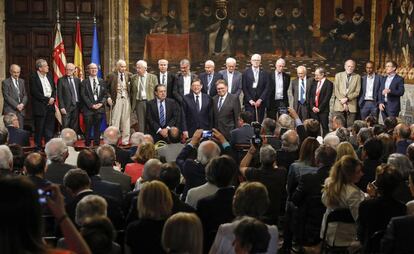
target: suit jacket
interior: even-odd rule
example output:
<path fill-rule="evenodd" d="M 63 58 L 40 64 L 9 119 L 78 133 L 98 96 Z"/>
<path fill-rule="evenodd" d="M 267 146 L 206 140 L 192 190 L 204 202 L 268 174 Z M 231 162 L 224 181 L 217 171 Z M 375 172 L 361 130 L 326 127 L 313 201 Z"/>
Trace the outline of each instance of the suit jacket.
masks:
<path fill-rule="evenodd" d="M 41 81 L 39 77 L 37 72 L 33 72 L 30 78 L 30 89 L 32 104 L 32 114 L 35 116 L 44 116 L 46 115 L 46 111 L 47 109 L 51 110 L 55 110 L 54 105 L 49 105 L 49 99 L 52 98 L 56 98 L 56 88 L 51 75 L 47 73 L 47 79 L 48 79 L 51 86 L 52 92 L 50 97 L 45 97 Z"/>
<path fill-rule="evenodd" d="M 132 162 L 131 157 L 128 151 L 125 150 L 115 145 L 110 145 L 115 149 L 116 157 L 116 161 L 118 161 L 121 165 L 122 169 L 125 169 L 126 164 L 127 164 Z"/>
<path fill-rule="evenodd" d="M 228 92 L 237 96 L 238 97 L 239 97 L 242 90 L 242 74 L 238 71 L 234 71 L 233 73 L 233 77 L 231 87 L 231 91 L 228 91 Z M 228 83 L 228 79 L 227 70 L 222 70 L 218 72 L 222 75 L 222 76 L 224 80 Z M 230 87 L 230 84 L 229 85 Z"/>
<path fill-rule="evenodd" d="M 334 111 L 344 111 L 343 104 L 339 101 L 344 98 L 348 98 L 348 103 L 349 112 L 353 113 L 357 112 L 357 99 L 360 93 L 361 81 L 361 76 L 355 73 L 352 73 L 348 83 L 348 92 L 346 92 L 347 76 L 346 72 L 340 72 L 335 75 L 334 88 L 335 101 L 334 102 Z"/>
<path fill-rule="evenodd" d="M 70 86 L 72 86 L 69 82 L 68 76 L 64 76 L 58 79 L 58 81 L 57 89 L 59 104 L 59 109 L 65 108 L 63 109 L 65 109 L 67 113 L 71 112 L 76 109 L 76 104 L 77 103 L 72 100 L 72 90 Z M 81 81 L 78 77 L 73 77 L 73 81 L 75 85 L 76 93 L 79 102 L 81 101 L 80 90 Z"/>
<path fill-rule="evenodd" d="M 180 104 L 184 103 L 183 102 L 184 92 L 184 82 L 183 75 L 180 73 L 179 72 L 176 76 L 175 81 L 173 88 L 173 96 L 176 101 Z M 197 77 L 195 74 L 191 73 L 191 81 Z M 190 92 L 191 94 L 191 89 Z"/>
<path fill-rule="evenodd" d="M 325 113 L 330 111 L 330 100 L 332 96 L 333 88 L 333 83 L 326 78 L 322 86 L 319 96 L 319 105 L 318 107 L 321 113 L 325 112 Z M 312 112 L 312 108 L 315 107 L 315 99 L 317 87 L 318 82 L 315 80 L 313 80 L 307 99 L 308 102 L 309 100 L 309 112 Z"/>
<path fill-rule="evenodd" d="M 397 74 L 396 73 L 391 83 L 389 88 L 391 91 L 387 96 L 387 111 L 389 112 L 393 112 L 398 113 L 400 110 L 400 97 L 404 95 L 405 90 L 404 85 L 404 80 L 402 77 Z M 387 78 L 386 76 L 381 79 L 380 83 L 379 96 L 379 103 L 385 103 L 385 97 L 382 93 L 385 88 L 385 83 Z"/>
<path fill-rule="evenodd" d="M 157 77 L 153 74 L 147 73 L 145 88 L 146 96 L 147 101 L 154 99 L 154 89 L 155 87 L 158 83 Z M 139 76 L 140 75 L 136 74 L 131 77 L 131 101 L 132 111 L 134 111 L 136 106 L 136 99 L 138 92 L 139 80 Z"/>
<path fill-rule="evenodd" d="M 112 167 L 105 166 L 100 168 L 99 174 L 103 180 L 114 183 L 118 183 L 121 186 L 123 193 L 128 193 L 131 189 L 131 181 L 130 176 L 124 174 L 120 172 L 113 169 L 113 167 Z"/>
<path fill-rule="evenodd" d="M 157 102 L 157 99 L 152 100 L 147 103 L 146 114 L 149 133 L 155 137 L 156 133 L 159 128 L 166 128 L 167 126 L 171 127 L 175 126 L 179 126 L 180 122 L 180 115 L 181 111 L 179 107 L 174 100 L 167 98 L 165 100 L 165 125 L 163 126 L 160 125 L 160 120 Z"/>
<path fill-rule="evenodd" d="M 382 78 L 380 75 L 376 74 L 375 73 L 374 82 L 373 95 L 373 99 L 375 103 L 378 103 L 379 99 L 379 94 L 380 82 Z M 367 75 L 364 75 L 361 80 L 361 88 L 360 92 L 359 101 L 358 102 L 360 107 L 363 107 L 363 105 L 366 93 L 367 81 Z"/>
<path fill-rule="evenodd" d="M 268 104 L 269 106 L 271 101 L 275 101 L 276 82 L 275 77 L 275 73 L 274 71 L 269 74 L 269 84 L 268 93 L 269 97 L 267 106 Z M 290 75 L 284 72 L 282 72 L 283 84 L 283 100 L 285 105 L 289 105 L 288 91 L 289 89 L 290 83 L 290 79 L 291 79 Z"/>
<path fill-rule="evenodd" d="M 168 71 L 167 72 L 167 98 L 174 98 L 173 95 L 173 89 L 176 77 L 172 72 Z M 158 82 L 158 84 L 161 84 L 162 79 L 161 81 L 160 77 L 161 73 L 159 71 L 156 76 L 157 76 Z"/>
<path fill-rule="evenodd" d="M 254 74 L 252 68 L 248 68 L 243 72 L 242 77 L 242 86 L 244 97 L 244 105 L 248 104 L 249 106 L 249 101 L 251 100 L 255 101 L 259 99 L 260 99 L 265 103 L 266 103 L 269 95 L 268 96 L 269 82 L 269 78 L 267 72 L 262 69 L 260 69 L 259 74 L 259 78 L 258 82 L 257 87 L 256 89 L 253 88 L 254 78 Z"/>
<path fill-rule="evenodd" d="M 109 96 L 112 100 L 114 104 L 112 105 L 115 105 L 117 96 L 118 82 L 118 71 L 114 71 L 116 72 L 111 72 L 106 78 L 107 91 L 109 94 Z M 125 71 L 124 75 L 125 83 L 127 88 L 128 96 L 130 96 L 131 88 L 131 78 L 132 74 L 129 72 Z"/>
<path fill-rule="evenodd" d="M 91 189 L 98 194 L 98 195 L 111 197 L 116 200 L 119 201 L 123 200 L 123 195 L 122 190 L 120 184 L 116 183 L 109 182 L 104 180 L 98 175 L 93 175 L 95 176 L 90 176 L 91 182 Z"/>
<path fill-rule="evenodd" d="M 391 219 L 389 223 L 385 234 L 381 242 L 381 253 L 387 254 L 408 253 L 414 253 L 414 247 L 412 239 L 414 232 L 414 215 L 408 215 L 406 216 L 396 217 Z"/>
<path fill-rule="evenodd" d="M 230 139 L 230 144 L 233 146 L 237 144 L 250 144 L 251 142 L 252 137 L 254 136 L 254 132 L 253 127 L 248 124 L 246 124 L 241 127 L 233 130 L 230 133 L 231 138 Z"/>
<path fill-rule="evenodd" d="M 227 93 L 226 98 L 223 103 L 220 112 L 218 109 L 219 96 L 217 94 L 213 99 L 213 126 L 217 129 L 225 136 L 227 140 L 230 140 L 230 132 L 237 127 L 238 119 L 240 111 L 240 103 L 238 98 L 234 95 Z"/>
<path fill-rule="evenodd" d="M 201 107 L 198 113 L 196 105 L 194 98 L 194 94 L 191 93 L 184 96 L 183 104 L 184 120 L 184 125 L 183 130 L 189 132 L 189 135 L 191 138 L 196 129 L 203 129 L 208 130 L 212 128 L 212 112 L 213 114 L 212 105 L 212 101 L 211 97 L 206 94 L 201 93 Z"/>
<path fill-rule="evenodd" d="M 58 184 L 63 184 L 63 178 L 66 173 L 71 169 L 76 168 L 76 166 L 70 165 L 65 163 L 51 162 L 47 167 L 46 173 L 45 174 L 45 178 L 53 183 Z"/>
<path fill-rule="evenodd" d="M 27 93 L 26 93 L 24 80 L 19 78 L 18 81 L 18 85 L 20 93 L 19 95 L 14 85 L 11 78 L 6 78 L 2 83 L 2 91 L 4 99 L 4 106 L 3 110 L 4 114 L 11 113 L 16 113 L 17 111 L 17 105 L 21 103 L 25 105 L 25 107 L 26 107 L 28 100 Z M 25 110 L 24 110 L 20 112 L 23 116 L 25 114 Z M 20 103 L 19 101 L 20 98 Z"/>
<path fill-rule="evenodd" d="M 92 115 L 96 113 L 105 113 L 105 107 L 103 106 L 97 110 L 92 108 L 93 105 L 96 104 L 100 103 L 105 104 L 107 99 L 107 91 L 106 86 L 103 80 L 99 78 L 96 79 L 98 79 L 99 87 L 99 91 L 97 100 L 95 100 L 89 78 L 87 78 L 82 81 L 81 87 L 82 109 L 83 113 L 85 116 Z"/>
<path fill-rule="evenodd" d="M 218 72 L 214 72 L 213 75 L 212 80 L 210 84 L 210 88 L 208 91 L 208 74 L 205 72 L 204 72 L 200 74 L 199 77 L 203 86 L 202 89 L 203 93 L 205 93 L 212 97 L 213 97 L 217 94 L 216 85 L 216 81 L 220 80 L 218 79 L 223 79 L 223 78 L 222 74 Z"/>
<path fill-rule="evenodd" d="M 297 110 L 299 98 L 299 88 L 300 90 L 299 77 L 291 82 L 291 88 L 293 99 L 293 109 Z M 305 105 L 309 103 L 309 102 L 306 98 L 307 98 L 310 91 L 311 85 L 312 87 L 313 78 L 307 78 L 306 81 L 305 86 Z"/>
<path fill-rule="evenodd" d="M 30 132 L 27 131 L 19 128 L 16 128 L 12 126 L 7 126 L 8 134 L 8 143 L 11 144 L 18 144 L 22 146 L 30 146 L 30 142 L 29 140 L 30 136 Z"/>

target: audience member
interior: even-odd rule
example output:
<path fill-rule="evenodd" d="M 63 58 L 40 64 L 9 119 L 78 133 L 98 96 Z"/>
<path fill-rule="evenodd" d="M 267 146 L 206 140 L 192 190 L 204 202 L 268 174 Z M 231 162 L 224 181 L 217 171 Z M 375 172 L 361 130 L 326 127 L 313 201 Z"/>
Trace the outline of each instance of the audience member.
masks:
<path fill-rule="evenodd" d="M 299 155 L 299 137 L 295 130 L 288 130 L 283 134 L 281 138 L 282 142 L 282 146 L 281 149 L 277 150 L 276 154 L 277 160 L 277 165 L 286 169 L 287 170 L 294 161 L 298 159 Z"/>
<path fill-rule="evenodd" d="M 395 152 L 398 153 L 402 154 L 406 154 L 407 148 L 412 142 L 410 139 L 411 132 L 409 126 L 405 124 L 401 123 L 395 127 L 393 136 L 394 138 L 396 147 Z"/>
<path fill-rule="evenodd" d="M 134 187 L 134 191 L 139 191 L 142 186 L 145 182 L 149 182 L 150 181 L 159 179 L 159 176 L 162 163 L 157 159 L 150 159 L 146 162 L 145 162 L 141 177 L 137 179 L 137 180 Z"/>
<path fill-rule="evenodd" d="M 130 142 L 131 146 L 129 150 L 129 156 L 132 157 L 136 154 L 138 147 L 145 142 L 144 139 L 145 136 L 144 133 L 140 132 L 135 132 L 131 135 L 130 140 Z M 153 140 L 152 142 L 149 143 L 153 143 Z"/>
<path fill-rule="evenodd" d="M 49 180 L 45 179 L 46 164 L 46 160 L 41 154 L 37 153 L 30 153 L 26 158 L 24 162 L 24 171 L 28 177 L 38 189 L 44 189 L 52 183 Z"/>
<path fill-rule="evenodd" d="M 366 128 L 368 127 L 367 122 L 366 122 L 362 120 L 357 120 L 353 122 L 351 134 L 349 141 L 353 146 L 356 150 L 358 147 L 357 134 L 358 134 L 361 128 Z"/>
<path fill-rule="evenodd" d="M 251 140 L 254 135 L 254 131 L 252 126 L 250 125 L 253 119 L 252 120 L 252 113 L 247 111 L 245 112 L 241 112 L 239 115 L 238 120 L 238 124 L 239 128 L 235 129 L 230 132 L 230 137 L 231 135 L 230 142 L 231 146 L 234 147 L 238 144 L 250 144 Z"/>
<path fill-rule="evenodd" d="M 356 159 L 358 159 L 358 157 L 354 149 L 350 143 L 348 142 L 341 142 L 336 148 L 337 154 L 336 161 L 340 160 L 343 156 L 348 155 Z"/>
<path fill-rule="evenodd" d="M 276 150 L 280 149 L 282 145 L 279 135 L 280 134 L 276 135 L 276 132 L 277 124 L 275 120 L 270 118 L 265 118 L 262 123 L 262 127 L 260 133 L 260 134 L 267 142 L 269 144 Z"/>
<path fill-rule="evenodd" d="M 81 234 L 90 248 L 93 254 L 99 254 L 104 253 L 111 254 L 121 254 L 121 246 L 114 242 L 116 234 L 113 226 L 111 222 L 108 218 L 104 217 L 96 217 L 88 220 L 84 223 L 80 231 Z"/>
<path fill-rule="evenodd" d="M 401 174 L 403 178 L 404 182 L 398 186 L 394 193 L 394 198 L 395 198 L 401 202 L 406 203 L 414 198 L 412 198 L 407 182 L 408 182 L 409 171 L 410 173 L 413 169 L 413 166 L 407 156 L 400 154 L 396 153 L 389 155 L 387 163 L 395 167 Z"/>
<path fill-rule="evenodd" d="M 414 163 L 414 144 L 410 144 L 407 148 L 406 155 L 408 157 L 412 164 Z"/>
<path fill-rule="evenodd" d="M 336 149 L 340 142 L 339 138 L 337 137 L 339 136 L 333 135 L 329 135 L 325 136 L 323 140 L 323 144 L 327 145 L 335 149 Z"/>
<path fill-rule="evenodd" d="M 331 129 L 334 131 L 328 133 L 327 135 L 336 135 L 338 129 L 345 127 L 347 123 L 346 124 L 346 120 L 343 114 L 337 114 L 332 117 L 331 125 Z"/>
<path fill-rule="evenodd" d="M 149 160 L 155 157 L 155 146 L 151 143 L 144 143 L 138 147 L 136 154 L 132 157 L 133 163 L 129 163 L 126 165 L 124 173 L 129 176 L 131 177 L 131 184 L 135 184 L 140 177 L 141 177 L 144 166 L 145 163 Z"/>
<path fill-rule="evenodd" d="M 118 146 L 119 140 L 121 136 L 120 132 L 118 128 L 114 126 L 109 126 L 104 132 L 103 134 L 104 138 L 104 143 L 112 146 L 115 150 L 116 155 L 116 159 L 121 165 L 121 169 L 125 169 L 126 164 L 132 162 L 130 157 L 129 152 L 123 149 Z"/>
<path fill-rule="evenodd" d="M 362 191 L 366 192 L 367 187 L 368 183 L 374 181 L 378 165 L 381 165 L 381 156 L 383 152 L 383 147 L 382 143 L 379 139 L 375 138 L 371 138 L 366 141 L 363 147 L 362 152 L 362 156 L 361 156 L 363 164 L 363 175 L 360 181 L 356 184 Z"/>
<path fill-rule="evenodd" d="M 362 158 L 362 152 L 363 146 L 367 140 L 373 137 L 372 129 L 368 128 L 361 128 L 357 136 L 358 148 L 356 151 L 357 154 L 360 159 Z"/>
<path fill-rule="evenodd" d="M 103 197 L 97 195 L 91 194 L 92 195 L 87 195 L 80 199 L 76 206 L 75 215 L 75 220 L 76 224 L 82 227 L 88 219 L 95 217 L 106 217 L 107 213 L 108 205 L 106 201 Z"/>
<path fill-rule="evenodd" d="M 19 175 L 23 174 L 23 166 L 25 157 L 26 157 L 23 149 L 22 146 L 21 146 L 17 144 L 10 144 L 8 146 L 13 156 L 13 170 L 12 168 L 13 173 Z"/>
<path fill-rule="evenodd" d="M 381 124 L 376 124 L 372 127 L 373 135 L 376 137 L 378 137 L 380 134 L 385 133 L 385 126 Z"/>
<path fill-rule="evenodd" d="M 389 155 L 393 154 L 395 150 L 395 145 L 392 136 L 388 135 L 390 134 L 383 133 L 378 136 L 378 137 L 381 141 L 383 145 L 383 153 L 381 157 L 381 161 L 384 163 L 388 163 L 387 162 Z"/>
<path fill-rule="evenodd" d="M 409 186 L 412 197 L 414 198 L 414 171 L 410 171 L 409 176 Z M 406 203 L 407 211 L 407 215 L 414 215 L 414 200 L 412 200 Z"/>
<path fill-rule="evenodd" d="M 0 127 L 0 145 L 3 145 L 8 143 L 8 130 L 6 128 Z"/>
<path fill-rule="evenodd" d="M 238 254 L 245 253 L 251 254 L 256 253 L 264 253 L 268 245 L 269 245 L 270 235 L 267 228 L 265 224 L 256 219 L 247 217 L 243 218 L 234 230 L 235 239 L 234 242 L 234 252 Z"/>
<path fill-rule="evenodd" d="M 350 134 L 347 128 L 343 127 L 340 128 L 336 130 L 336 134 L 340 141 L 341 142 L 349 142 L 350 138 Z"/>
<path fill-rule="evenodd" d="M 77 164 L 77 160 L 79 153 L 79 152 L 75 150 L 74 146 L 77 140 L 77 136 L 75 131 L 74 130 L 69 128 L 66 128 L 61 131 L 61 135 L 60 136 L 65 144 L 66 144 L 68 151 L 68 156 L 65 161 L 65 163 L 71 165 L 76 166 Z"/>
<path fill-rule="evenodd" d="M 414 233 L 414 215 L 406 215 L 408 216 L 403 216 L 391 218 L 390 222 L 387 227 L 385 234 L 381 241 L 381 253 L 387 254 L 400 253 L 414 253 L 414 246 L 412 242 L 412 236 Z"/>
<path fill-rule="evenodd" d="M 390 116 L 386 118 L 385 117 L 384 124 L 386 129 L 385 132 L 390 135 L 392 136 L 394 131 L 394 128 L 398 125 L 398 121 L 396 117 L 394 116 Z"/>
<path fill-rule="evenodd" d="M 160 160 L 168 163 L 171 162 L 175 162 L 178 155 L 180 153 L 184 146 L 181 142 L 181 133 L 179 129 L 175 127 L 173 127 L 168 130 L 168 137 L 169 143 L 164 146 L 163 146 L 157 150 Z"/>
<path fill-rule="evenodd" d="M 30 140 L 29 142 L 30 134 L 30 133 L 19 126 L 19 120 L 16 114 L 12 113 L 7 113 L 3 118 L 4 124 L 8 131 L 8 143 L 11 144 L 18 144 L 22 146 L 30 146 Z"/>
<path fill-rule="evenodd" d="M 71 169 L 76 167 L 65 163 L 65 161 L 68 156 L 68 149 L 66 145 L 61 138 L 53 138 L 46 144 L 45 149 L 46 157 L 50 162 L 47 167 L 47 170 L 45 175 L 46 179 L 54 183 L 58 184 L 62 184 L 64 175 Z"/>

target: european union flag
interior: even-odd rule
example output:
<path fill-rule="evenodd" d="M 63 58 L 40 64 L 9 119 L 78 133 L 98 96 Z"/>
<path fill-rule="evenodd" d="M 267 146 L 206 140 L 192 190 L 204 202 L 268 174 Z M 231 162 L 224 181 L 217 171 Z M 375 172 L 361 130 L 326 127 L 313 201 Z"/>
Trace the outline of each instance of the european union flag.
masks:
<path fill-rule="evenodd" d="M 100 78 L 102 78 L 103 77 L 101 68 L 100 57 L 99 46 L 98 39 L 98 35 L 97 31 L 96 22 L 94 22 L 93 42 L 91 58 L 91 63 L 95 63 L 98 67 L 98 72 L 97 76 Z"/>

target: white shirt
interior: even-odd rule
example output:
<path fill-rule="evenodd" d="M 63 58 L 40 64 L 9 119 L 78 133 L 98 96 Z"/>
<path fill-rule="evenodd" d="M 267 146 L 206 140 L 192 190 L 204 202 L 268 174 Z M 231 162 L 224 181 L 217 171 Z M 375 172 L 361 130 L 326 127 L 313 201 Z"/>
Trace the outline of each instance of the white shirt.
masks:
<path fill-rule="evenodd" d="M 184 95 L 186 95 L 190 93 L 191 85 L 191 75 L 183 75 L 183 81 L 184 85 L 183 87 Z"/>
<path fill-rule="evenodd" d="M 167 86 L 167 81 L 168 77 L 167 72 L 168 74 L 167 70 L 165 73 L 161 73 L 160 71 L 160 77 L 159 81 L 160 79 L 160 84 L 162 84 L 166 86 Z M 164 84 L 163 81 L 163 76 L 164 78 Z"/>
<path fill-rule="evenodd" d="M 385 86 L 384 88 L 387 89 L 389 89 L 393 79 L 395 76 L 395 72 L 394 74 L 388 75 L 386 79 Z M 385 96 L 385 102 L 387 102 L 388 101 L 387 94 Z"/>
<path fill-rule="evenodd" d="M 139 93 L 137 93 L 137 100 L 146 100 L 147 95 L 146 94 L 146 88 L 145 90 L 146 84 L 147 72 L 144 72 L 146 73 L 142 76 L 139 76 L 138 86 L 138 90 L 142 91 L 141 92 L 141 98 L 139 98 Z"/>
<path fill-rule="evenodd" d="M 228 90 L 231 94 L 232 88 L 232 82 L 234 73 L 235 72 L 231 73 L 227 71 L 227 80 L 228 86 Z"/>
<path fill-rule="evenodd" d="M 90 85 L 92 92 L 94 91 L 93 86 L 93 80 L 95 80 L 97 89 L 97 94 L 96 96 L 93 92 L 94 95 L 94 99 L 97 100 L 98 98 L 98 97 L 100 90 L 99 82 L 97 77 L 96 76 L 94 77 L 89 76 L 90 84 Z"/>
<path fill-rule="evenodd" d="M 47 75 L 43 75 L 38 71 L 37 73 L 42 85 L 43 91 L 44 96 L 47 97 L 51 97 L 52 95 L 52 88 L 50 83 L 47 77 Z"/>
<path fill-rule="evenodd" d="M 283 74 L 284 73 L 275 71 L 275 100 L 279 100 L 283 99 Z"/>
<path fill-rule="evenodd" d="M 364 100 L 373 100 L 373 96 L 374 84 L 375 74 L 373 74 L 370 76 L 367 75 L 366 89 L 365 94 Z"/>
<path fill-rule="evenodd" d="M 118 72 L 118 93 L 120 93 L 122 97 L 127 97 L 126 82 L 125 77 L 125 73 L 122 73 Z M 122 76 L 122 81 L 121 78 L 121 74 Z"/>
<path fill-rule="evenodd" d="M 255 88 L 257 88 L 259 79 L 260 70 L 261 69 L 257 68 L 252 67 L 252 69 L 254 77 L 254 82 L 252 87 Z"/>
<path fill-rule="evenodd" d="M 299 85 L 298 89 L 299 87 L 298 92 L 298 100 L 300 100 L 300 91 L 302 83 L 302 79 L 303 81 L 304 89 L 304 97 L 306 100 L 306 89 L 307 81 L 306 83 L 307 78 L 306 75 L 303 79 L 298 78 L 298 87 Z"/>

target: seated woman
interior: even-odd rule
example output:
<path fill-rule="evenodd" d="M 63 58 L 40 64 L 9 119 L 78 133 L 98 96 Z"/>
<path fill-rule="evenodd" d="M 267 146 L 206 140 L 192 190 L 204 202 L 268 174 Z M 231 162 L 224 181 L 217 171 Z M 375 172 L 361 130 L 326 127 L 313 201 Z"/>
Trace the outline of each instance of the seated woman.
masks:
<path fill-rule="evenodd" d="M 268 245 L 270 237 L 269 233 L 264 223 L 256 219 L 248 217 L 244 217 L 240 222 L 234 230 L 235 239 L 234 244 L 234 252 L 237 254 L 244 254 L 263 253 Z"/>
<path fill-rule="evenodd" d="M 360 179 L 362 175 L 362 165 L 360 161 L 347 154 L 334 164 L 330 171 L 329 177 L 326 179 L 322 195 L 322 202 L 327 208 L 323 218 L 320 237 L 323 238 L 325 231 L 327 217 L 334 209 L 343 208 L 349 209 L 355 221 L 358 219 L 358 211 L 360 203 L 365 199 L 364 193 L 355 185 Z M 349 246 L 356 237 L 356 223 L 349 223 L 333 222 L 328 224 L 326 235 L 326 243 L 332 246 L 334 241 L 336 246 Z"/>
<path fill-rule="evenodd" d="M 235 237 L 234 230 L 243 218 L 243 216 L 249 216 L 263 221 L 263 217 L 269 206 L 269 199 L 267 190 L 265 186 L 258 182 L 250 182 L 246 183 L 242 183 L 236 191 L 233 202 L 233 212 L 237 218 L 233 222 L 220 225 L 213 244 L 209 253 L 214 254 L 230 254 L 234 253 L 233 244 Z M 263 252 L 268 253 L 277 253 L 278 247 L 278 231 L 277 227 L 273 225 L 271 226 L 267 225 L 268 232 L 270 236 L 270 240 Z"/>
<path fill-rule="evenodd" d="M 405 204 L 398 201 L 392 196 L 395 190 L 403 181 L 401 174 L 392 165 L 384 164 L 377 167 L 375 182 L 369 184 L 368 190 L 372 189 L 374 197 L 373 199 L 364 200 L 360 205 L 359 209 L 358 230 L 358 239 L 364 247 L 365 253 L 375 253 L 379 252 L 379 241 L 377 242 L 371 241 L 371 237 L 378 231 L 384 231 L 392 217 L 401 216 L 406 214 L 406 208 Z"/>
<path fill-rule="evenodd" d="M 153 144 L 151 143 L 143 143 L 139 148 L 136 153 L 132 158 L 135 162 L 131 163 L 128 163 L 125 167 L 125 174 L 131 177 L 131 183 L 132 185 L 136 183 L 136 182 L 141 176 L 144 168 L 144 164 L 150 159 L 155 158 L 155 148 Z"/>
<path fill-rule="evenodd" d="M 358 159 L 358 157 L 351 143 L 347 142 L 341 142 L 337 147 L 337 154 L 336 161 L 337 161 L 343 157 L 343 156 L 348 155 L 352 156 L 353 158 Z"/>
<path fill-rule="evenodd" d="M 164 224 L 167 218 L 170 216 L 173 205 L 172 196 L 167 186 L 163 183 L 157 180 L 145 183 L 140 191 L 138 198 L 137 204 L 139 216 L 139 219 L 127 225 L 125 241 L 127 250 L 129 248 L 131 254 L 144 253 L 165 253 L 161 244 L 161 237 Z"/>

